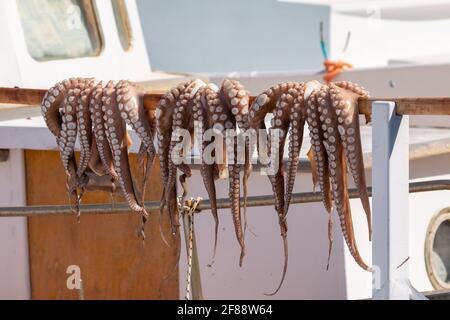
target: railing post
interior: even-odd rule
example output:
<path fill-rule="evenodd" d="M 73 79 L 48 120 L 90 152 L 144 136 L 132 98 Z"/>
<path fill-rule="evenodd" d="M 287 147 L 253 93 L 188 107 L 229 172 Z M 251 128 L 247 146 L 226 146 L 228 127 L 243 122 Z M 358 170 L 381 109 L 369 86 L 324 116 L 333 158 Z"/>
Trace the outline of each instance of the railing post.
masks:
<path fill-rule="evenodd" d="M 395 113 L 396 106 L 394 102 L 375 101 L 372 106 L 373 118 L 373 168 L 372 172 L 373 192 L 373 255 L 374 275 L 373 299 L 409 299 L 409 273 L 407 260 L 409 255 L 408 245 L 409 239 L 408 205 L 409 197 L 409 120 L 408 116 L 400 116 Z"/>

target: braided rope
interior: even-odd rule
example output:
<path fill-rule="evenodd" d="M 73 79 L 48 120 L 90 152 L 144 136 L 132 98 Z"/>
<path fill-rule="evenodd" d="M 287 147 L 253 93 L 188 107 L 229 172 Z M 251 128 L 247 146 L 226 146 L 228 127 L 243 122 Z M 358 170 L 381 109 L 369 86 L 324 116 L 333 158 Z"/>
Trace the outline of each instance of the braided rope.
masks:
<path fill-rule="evenodd" d="M 190 301 L 191 289 L 192 276 L 193 244 L 194 216 L 191 211 L 188 213 L 189 225 L 189 240 L 188 247 L 189 245 L 188 252 L 188 265 L 186 289 L 186 295 L 185 299 Z"/>
<path fill-rule="evenodd" d="M 186 282 L 186 291 L 185 300 L 191 300 L 192 284 L 193 254 L 194 256 L 194 216 L 200 203 L 203 199 L 199 197 L 196 199 L 192 198 L 184 202 L 184 196 L 177 196 L 177 203 L 179 211 L 183 216 L 183 220 L 186 216 L 188 220 L 188 231 L 189 235 L 187 240 L 188 254 L 188 266 Z"/>

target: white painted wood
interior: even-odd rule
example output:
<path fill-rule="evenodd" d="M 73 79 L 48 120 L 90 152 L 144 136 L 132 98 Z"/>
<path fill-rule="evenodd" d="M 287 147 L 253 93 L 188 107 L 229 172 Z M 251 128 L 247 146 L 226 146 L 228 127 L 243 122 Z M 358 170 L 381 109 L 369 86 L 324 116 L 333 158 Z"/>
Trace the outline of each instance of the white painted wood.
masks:
<path fill-rule="evenodd" d="M 0 55 L 3 59 L 0 62 L 1 67 L 7 71 L 1 73 L 0 78 L 2 86 L 47 87 L 62 79 L 75 75 L 80 76 L 93 76 L 99 79 L 129 79 L 135 81 L 146 80 L 151 74 L 151 68 L 143 37 L 139 15 L 136 5 L 135 0 L 126 0 L 127 8 L 133 33 L 133 47 L 128 51 L 123 51 L 115 23 L 114 12 L 110 1 L 97 1 L 95 4 L 98 21 L 101 31 L 103 42 L 102 50 L 98 56 L 72 59 L 54 60 L 42 62 L 34 60 L 27 50 L 25 39 L 23 35 L 24 30 L 21 22 L 16 0 L 5 0 L 0 2 L 0 24 L 1 28 L 0 35 L 5 35 L 4 49 Z"/>
<path fill-rule="evenodd" d="M 373 184 L 373 253 L 374 276 L 373 299 L 409 299 L 409 289 L 406 284 L 409 280 L 408 263 L 406 262 L 409 257 L 408 239 L 409 203 L 409 120 L 407 116 L 396 116 L 395 111 L 395 103 L 389 102 L 374 102 L 373 107 L 373 170 L 372 174 Z"/>
<path fill-rule="evenodd" d="M 27 222 L 26 218 L 5 218 L 0 220 L 0 299 L 28 299 L 31 297 L 28 253 L 28 241 Z M 5 162 L 0 162 L 0 206 L 22 206 L 26 205 L 26 192 L 25 181 L 24 160 L 23 151 L 15 149 L 10 151 L 9 159 Z"/>

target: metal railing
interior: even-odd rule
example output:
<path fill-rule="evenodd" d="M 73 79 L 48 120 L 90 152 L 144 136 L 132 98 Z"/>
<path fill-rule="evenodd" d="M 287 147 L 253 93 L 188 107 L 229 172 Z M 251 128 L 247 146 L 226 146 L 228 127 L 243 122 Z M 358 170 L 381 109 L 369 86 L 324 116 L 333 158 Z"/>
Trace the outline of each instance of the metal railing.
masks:
<path fill-rule="evenodd" d="M 74 215 L 73 207 L 66 205 L 49 205 L 47 206 L 33 206 L 11 207 L 0 207 L 0 218 L 17 217 L 30 217 L 54 215 Z M 130 212 L 128 205 L 125 203 L 116 203 L 112 204 L 88 204 L 79 206 L 82 214 L 108 215 L 113 214 L 126 214 Z M 417 193 L 446 190 L 450 190 L 450 180 L 436 180 L 434 181 L 428 181 L 412 183 L 409 186 L 409 193 Z M 292 197 L 291 204 L 300 204 L 321 202 L 322 198 L 319 192 L 307 192 L 303 193 L 295 193 Z M 274 205 L 274 199 L 273 195 L 265 195 L 261 196 L 256 196 L 248 197 L 247 202 L 247 207 L 253 207 L 270 206 Z M 229 209 L 231 204 L 229 198 L 217 199 L 217 209 Z M 145 202 L 145 206 L 148 211 L 158 211 L 160 207 L 160 202 Z M 199 206 L 199 210 L 203 211 L 211 209 L 210 200 L 204 200 Z M 349 189 L 349 195 L 351 199 L 358 198 L 359 195 L 356 189 Z M 368 189 L 369 196 L 372 196 L 372 189 L 370 186 Z M 240 202 L 243 203 L 243 198 Z"/>

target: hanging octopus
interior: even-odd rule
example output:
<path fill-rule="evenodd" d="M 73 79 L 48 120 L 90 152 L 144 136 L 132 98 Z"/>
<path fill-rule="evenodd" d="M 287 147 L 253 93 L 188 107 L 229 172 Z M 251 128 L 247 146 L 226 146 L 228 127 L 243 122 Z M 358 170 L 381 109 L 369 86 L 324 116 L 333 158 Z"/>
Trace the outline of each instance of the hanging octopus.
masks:
<path fill-rule="evenodd" d="M 173 159 L 179 160 L 182 156 L 177 149 L 178 137 L 172 134 L 181 129 L 188 130 L 191 136 L 195 135 L 199 145 L 202 157 L 202 161 L 200 170 L 206 190 L 211 202 L 211 209 L 215 222 L 214 258 L 218 233 L 218 219 L 215 180 L 226 177 L 228 168 L 228 174 L 230 181 L 230 196 L 232 203 L 232 214 L 236 233 L 241 249 L 240 265 L 242 263 L 245 252 L 244 237 L 241 224 L 240 205 L 240 167 L 238 163 L 228 161 L 228 152 L 223 151 L 226 147 L 225 130 L 236 129 L 236 125 L 245 126 L 248 111 L 249 95 L 241 85 L 234 81 L 225 81 L 220 90 L 213 84 L 207 85 L 199 80 L 194 80 L 174 88 L 161 99 L 156 111 L 159 146 L 159 153 L 165 190 L 170 190 L 174 189 L 176 168 L 184 173 L 179 179 L 183 183 L 191 174 L 189 166 L 182 163 L 175 166 Z M 204 156 L 209 141 L 204 141 L 204 133 L 209 129 L 214 129 L 222 140 L 222 154 L 212 154 L 216 158 L 221 157 L 220 161 L 208 161 Z M 236 140 L 232 140 L 231 145 L 232 150 L 228 150 L 233 157 L 237 156 Z M 167 204 L 174 195 L 165 192 L 163 203 Z"/>
<path fill-rule="evenodd" d="M 41 106 L 43 117 L 52 134 L 56 137 L 64 168 L 68 177 L 68 188 L 69 194 L 74 195 L 77 201 L 77 214 L 79 215 L 78 204 L 86 187 L 93 189 L 114 192 L 116 183 L 120 186 L 123 195 L 132 210 L 142 214 L 144 222 L 148 215 L 143 205 L 144 186 L 141 190 L 142 198 L 138 199 L 128 162 L 128 148 L 132 144 L 126 130 L 127 123 L 135 130 L 142 142 L 140 154 L 142 158 L 147 153 L 147 163 L 144 169 L 144 185 L 153 161 L 155 150 L 153 145 L 154 127 L 154 117 L 147 117 L 143 104 L 143 90 L 137 86 L 127 81 L 121 81 L 116 85 L 110 81 L 105 85 L 101 82 L 95 84 L 95 79 L 73 78 L 57 84 L 46 93 Z M 77 166 L 74 153 L 75 143 L 78 137 L 80 144 L 80 160 Z M 99 177 L 109 176 L 111 180 L 110 186 L 98 185 Z M 78 195 L 77 189 L 81 189 L 81 196 Z M 142 229 L 141 234 L 145 236 Z"/>
<path fill-rule="evenodd" d="M 304 99 L 308 101 L 307 118 L 311 133 L 312 155 L 309 159 L 313 159 L 313 180 L 318 182 L 326 209 L 330 213 L 332 209 L 332 202 L 334 202 L 339 218 L 344 239 L 355 261 L 365 270 L 370 270 L 359 254 L 355 239 L 353 227 L 349 197 L 347 187 L 347 164 L 358 190 L 363 207 L 366 213 L 370 240 L 372 235 L 370 203 L 368 196 L 364 173 L 364 167 L 359 125 L 358 98 L 367 97 L 368 93 L 358 85 L 347 82 L 331 83 L 325 86 L 315 81 L 306 83 Z M 329 233 L 330 251 L 332 242 L 331 235 L 331 217 L 329 227 Z"/>
<path fill-rule="evenodd" d="M 90 91 L 93 85 L 93 79 L 76 78 L 75 78 L 58 83 L 47 92 L 42 102 L 41 107 L 42 115 L 49 129 L 56 138 L 64 169 L 68 177 L 67 184 L 69 195 L 74 197 L 76 201 L 76 213 L 79 217 L 79 203 L 81 199 L 81 195 L 78 195 L 78 188 L 82 189 L 81 194 L 83 193 L 85 188 L 88 184 L 88 180 L 85 174 L 90 155 L 90 140 L 92 140 L 90 128 L 85 127 L 87 100 L 86 96 Z M 81 162 L 81 166 L 77 168 L 74 151 L 79 128 L 80 132 Z M 78 120 L 78 115 L 81 115 L 80 120 Z"/>
<path fill-rule="evenodd" d="M 279 170 L 268 175 L 275 196 L 275 208 L 278 214 L 285 251 L 285 261 L 282 279 L 275 293 L 280 289 L 286 274 L 288 257 L 287 253 L 286 220 L 298 168 L 300 150 L 302 145 L 304 126 L 307 121 L 309 127 L 312 147 L 308 155 L 312 165 L 314 186 L 319 185 L 325 207 L 329 215 L 328 233 L 329 243 L 328 266 L 332 247 L 332 224 L 331 215 L 333 200 L 340 218 L 344 237 L 352 255 L 361 267 L 368 270 L 358 251 L 354 237 L 346 178 L 346 162 L 351 171 L 367 216 L 369 231 L 369 239 L 371 236 L 370 207 L 365 180 L 359 129 L 359 115 L 357 103 L 359 97 L 367 97 L 368 93 L 358 85 L 346 82 L 324 85 L 317 82 L 305 83 L 283 83 L 269 89 L 257 97 L 251 108 L 250 115 L 250 127 L 256 130 L 265 129 L 265 117 L 270 112 L 274 112 L 267 141 L 269 158 L 269 167 L 274 171 L 278 166 Z M 289 146 L 289 157 L 286 174 L 283 167 L 283 156 L 287 129 L 290 133 Z M 278 130 L 279 141 L 273 139 L 273 130 Z M 258 150 L 261 158 L 263 147 L 258 139 Z M 270 145 L 275 141 L 277 145 Z"/>

